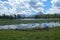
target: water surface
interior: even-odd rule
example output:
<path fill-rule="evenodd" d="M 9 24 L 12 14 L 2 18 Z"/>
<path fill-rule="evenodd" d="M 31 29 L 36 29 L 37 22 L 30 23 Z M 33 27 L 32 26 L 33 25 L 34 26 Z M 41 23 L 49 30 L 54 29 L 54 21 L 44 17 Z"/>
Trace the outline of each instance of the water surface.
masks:
<path fill-rule="evenodd" d="M 37 27 L 44 28 L 47 26 L 49 27 L 53 27 L 60 26 L 60 22 L 50 22 L 48 23 L 31 23 L 25 24 L 21 24 L 9 25 L 0 25 L 0 29 L 24 29 Z"/>

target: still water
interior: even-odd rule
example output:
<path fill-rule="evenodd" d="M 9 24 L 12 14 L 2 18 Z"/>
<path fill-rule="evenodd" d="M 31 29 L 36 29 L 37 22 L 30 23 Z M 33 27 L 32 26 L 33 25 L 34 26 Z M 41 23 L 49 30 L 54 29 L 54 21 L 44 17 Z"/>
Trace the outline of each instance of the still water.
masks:
<path fill-rule="evenodd" d="M 0 25 L 0 29 L 23 29 L 32 28 L 36 27 L 45 28 L 45 26 L 52 27 L 60 26 L 60 22 L 51 22 L 49 23 L 33 23 L 25 24 L 21 24 L 9 25 Z"/>

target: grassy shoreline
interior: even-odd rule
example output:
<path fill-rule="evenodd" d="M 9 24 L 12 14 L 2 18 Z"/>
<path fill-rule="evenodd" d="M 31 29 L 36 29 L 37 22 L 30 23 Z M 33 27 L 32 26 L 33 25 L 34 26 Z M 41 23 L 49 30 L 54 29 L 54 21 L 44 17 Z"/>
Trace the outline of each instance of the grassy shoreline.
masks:
<path fill-rule="evenodd" d="M 9 19 L 0 19 L 0 25 L 7 25 L 14 24 L 18 24 L 25 23 L 23 24 L 30 23 L 38 23 L 49 22 L 60 22 L 60 19 L 56 19 L 46 20 L 21 20 Z"/>
<path fill-rule="evenodd" d="M 47 31 L 48 30 L 38 31 L 26 31 L 14 30 L 0 30 L 0 40 L 60 40 L 60 27 L 56 27 L 56 28 L 51 29 Z"/>

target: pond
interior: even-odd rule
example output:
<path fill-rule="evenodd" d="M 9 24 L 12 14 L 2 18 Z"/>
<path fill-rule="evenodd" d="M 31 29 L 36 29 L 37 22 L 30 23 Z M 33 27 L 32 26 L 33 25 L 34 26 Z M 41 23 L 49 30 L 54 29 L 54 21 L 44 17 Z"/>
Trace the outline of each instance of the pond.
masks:
<path fill-rule="evenodd" d="M 45 28 L 45 26 L 52 27 L 60 26 L 60 22 L 50 22 L 48 23 L 31 23 L 25 24 L 21 24 L 9 25 L 0 25 L 0 29 L 23 29 L 32 28 L 36 27 Z"/>

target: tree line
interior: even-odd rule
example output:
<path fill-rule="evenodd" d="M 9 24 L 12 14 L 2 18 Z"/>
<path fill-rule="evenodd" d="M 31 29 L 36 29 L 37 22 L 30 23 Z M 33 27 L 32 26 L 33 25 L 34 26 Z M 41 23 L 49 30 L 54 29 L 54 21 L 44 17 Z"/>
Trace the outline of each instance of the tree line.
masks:
<path fill-rule="evenodd" d="M 60 18 L 60 14 L 50 14 L 38 15 L 33 16 L 29 17 L 31 16 L 27 17 L 23 17 L 20 15 L 19 14 L 17 15 L 13 14 L 15 15 L 7 15 L 3 14 L 2 17 L 0 14 L 0 19 L 16 19 L 27 18 Z"/>
<path fill-rule="evenodd" d="M 44 15 L 35 15 L 35 18 L 60 18 L 60 14 L 46 14 Z"/>
<path fill-rule="evenodd" d="M 19 15 L 14 15 L 16 14 L 12 15 L 7 15 L 3 14 L 2 17 L 0 14 L 0 19 L 18 19 L 22 17 Z"/>

